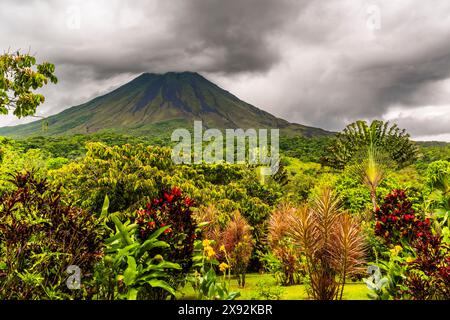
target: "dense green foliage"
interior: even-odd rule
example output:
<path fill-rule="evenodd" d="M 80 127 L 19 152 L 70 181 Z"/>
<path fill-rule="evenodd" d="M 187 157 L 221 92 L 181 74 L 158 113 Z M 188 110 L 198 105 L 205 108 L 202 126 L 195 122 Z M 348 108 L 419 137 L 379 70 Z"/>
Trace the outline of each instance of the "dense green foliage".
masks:
<path fill-rule="evenodd" d="M 450 145 L 441 143 L 414 143 L 406 131 L 382 121 L 352 123 L 335 136 L 330 132 L 287 122 L 246 103 L 195 73 L 145 74 L 107 94 L 43 120 L 15 127 L 0 128 L 0 134 L 11 136 L 18 140 L 0 137 L 0 299 L 98 299 L 102 300 L 177 299 L 191 288 L 196 299 L 237 299 L 242 293 L 232 290 L 231 277 L 236 277 L 239 289 L 246 290 L 248 271 L 269 272 L 275 283 L 260 281 L 252 298 L 279 299 L 288 288 L 302 286 L 302 295 L 321 300 L 343 299 L 350 280 L 365 280 L 371 299 L 450 299 Z M 275 176 L 263 177 L 257 166 L 242 163 L 235 165 L 224 163 L 213 164 L 177 165 L 172 161 L 170 134 L 175 128 L 189 127 L 193 120 L 202 120 L 205 128 L 281 128 L 279 169 Z M 0 55 L 0 114 L 12 113 L 18 118 L 34 115 L 45 97 L 35 91 L 50 82 L 57 83 L 52 63 L 37 64 L 33 55 L 17 53 Z"/>
<path fill-rule="evenodd" d="M 19 140 L 0 138 L 0 209 L 1 213 L 0 248 L 4 257 L 15 256 L 19 244 L 10 230 L 27 227 L 30 233 L 20 233 L 27 252 L 19 266 L 14 258 L 0 260 L 0 284 L 5 290 L 4 298 L 28 298 L 157 299 L 176 298 L 189 287 L 199 299 L 233 299 L 239 296 L 227 283 L 232 276 L 239 280 L 239 286 L 246 288 L 246 272 L 265 270 L 272 274 L 279 285 L 296 287 L 300 282 L 311 296 L 331 298 L 345 297 L 343 282 L 364 277 L 366 269 L 360 268 L 343 273 L 339 266 L 339 254 L 334 251 L 335 260 L 330 260 L 324 270 L 333 265 L 336 282 L 319 270 L 307 272 L 306 250 L 299 250 L 299 238 L 289 233 L 297 218 L 285 218 L 305 207 L 315 208 L 315 201 L 325 187 L 333 189 L 343 211 L 351 214 L 353 220 L 345 220 L 350 230 L 359 230 L 367 246 L 366 259 L 370 264 L 379 266 L 378 278 L 367 279 L 373 298 L 413 298 L 436 299 L 445 296 L 445 265 L 448 260 L 450 198 L 449 149 L 447 144 L 419 144 L 419 159 L 400 169 L 387 163 L 382 180 L 377 186 L 376 200 L 380 211 L 373 216 L 371 194 L 350 162 L 344 169 L 330 167 L 321 161 L 329 155 L 331 138 L 281 138 L 282 161 L 280 171 L 273 177 L 261 180 L 255 167 L 247 165 L 216 164 L 212 165 L 173 165 L 169 143 L 156 137 L 127 136 L 114 133 L 97 134 L 54 137 L 36 137 Z M 417 243 L 417 233 L 402 237 L 392 236 L 411 225 L 388 221 L 381 227 L 376 223 L 395 216 L 413 223 L 426 223 L 428 237 Z M 82 266 L 82 290 L 68 290 L 65 282 L 68 273 L 57 274 L 51 265 L 64 271 L 70 263 Z M 57 241 L 42 242 L 44 238 L 51 239 L 69 237 L 76 239 L 78 232 L 93 236 L 90 247 L 65 247 Z M 395 189 L 406 190 L 409 199 L 390 203 L 385 196 Z M 275 286 L 261 289 L 261 297 L 279 298 L 282 290 Z M 420 289 L 422 277 L 434 285 L 426 291 L 434 293 L 427 295 Z M 91 253 L 90 260 L 80 260 L 80 252 Z M 335 228 L 334 241 L 345 239 Z M 28 177 L 27 183 L 18 183 L 18 177 Z M 423 274 L 428 267 L 441 271 Z M 41 182 L 47 191 L 38 193 Z M 328 279 L 330 285 L 319 284 L 321 280 Z M 390 233 L 389 241 L 384 240 L 386 230 Z M 58 219 L 57 228 L 53 227 L 52 219 Z M 19 202 L 10 202 L 19 196 Z"/>
<path fill-rule="evenodd" d="M 95 273 L 95 290 L 96 294 L 95 298 L 112 300 L 117 299 L 125 299 L 129 300 L 142 299 L 161 299 L 165 298 L 169 295 L 175 295 L 175 290 L 170 284 L 170 271 L 182 269 L 179 265 L 165 260 L 163 256 L 159 254 L 160 250 L 170 248 L 169 244 L 158 239 L 169 227 L 167 226 L 159 229 L 148 235 L 146 241 L 141 241 L 138 236 L 137 225 L 128 223 L 122 224 L 116 216 L 112 216 L 111 219 L 115 225 L 116 231 L 106 241 L 106 257 L 96 266 Z"/>

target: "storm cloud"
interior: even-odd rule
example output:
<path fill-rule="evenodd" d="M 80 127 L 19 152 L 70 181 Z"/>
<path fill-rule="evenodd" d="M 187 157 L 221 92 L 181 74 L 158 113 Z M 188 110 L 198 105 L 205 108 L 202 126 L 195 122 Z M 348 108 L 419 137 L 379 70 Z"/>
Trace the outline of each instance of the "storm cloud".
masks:
<path fill-rule="evenodd" d="M 424 2 L 416 0 L 378 1 L 239 0 L 107 1 L 22 1 L 2 0 L 0 12 L 0 51 L 20 49 L 36 53 L 39 60 L 47 60 L 56 64 L 60 82 L 43 90 L 47 100 L 40 110 L 40 115 L 50 115 L 106 92 L 128 81 L 143 72 L 196 71 L 248 102 L 287 120 L 332 130 L 340 130 L 348 123 L 357 119 L 383 119 L 397 122 L 418 139 L 450 139 L 450 2 L 442 0 Z M 18 123 L 11 117 L 1 117 L 0 125 Z"/>

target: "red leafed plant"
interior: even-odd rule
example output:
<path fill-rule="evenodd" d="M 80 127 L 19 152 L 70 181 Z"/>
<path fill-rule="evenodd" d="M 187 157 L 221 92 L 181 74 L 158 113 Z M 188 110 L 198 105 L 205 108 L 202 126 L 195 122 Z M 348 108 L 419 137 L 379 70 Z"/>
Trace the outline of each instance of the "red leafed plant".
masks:
<path fill-rule="evenodd" d="M 136 222 L 139 226 L 139 235 L 142 240 L 146 240 L 150 234 L 162 227 L 166 226 L 170 226 L 160 238 L 167 242 L 170 246 L 167 251 L 167 260 L 178 263 L 182 266 L 183 271 L 187 271 L 190 267 L 192 263 L 192 256 L 194 248 L 194 241 L 196 237 L 196 223 L 193 217 L 192 208 L 194 205 L 194 201 L 188 197 L 183 195 L 179 188 L 175 187 L 169 190 L 161 191 L 160 195 L 147 203 L 145 209 L 138 210 Z"/>
<path fill-rule="evenodd" d="M 222 233 L 222 242 L 226 253 L 228 253 L 233 271 L 237 277 L 238 285 L 243 288 L 246 282 L 245 275 L 246 277 L 246 272 L 251 256 L 253 250 L 254 242 L 252 238 L 251 227 L 239 211 L 235 211 L 232 219 Z"/>
<path fill-rule="evenodd" d="M 397 244 L 405 241 L 409 243 L 416 239 L 426 239 L 431 233 L 430 221 L 427 219 L 423 220 L 417 215 L 412 207 L 412 203 L 408 199 L 405 190 L 394 190 L 385 197 L 383 205 L 379 208 L 376 209 L 375 214 L 376 221 L 375 230 L 376 235 L 383 237 L 387 244 Z"/>
<path fill-rule="evenodd" d="M 450 247 L 441 241 L 443 237 L 429 234 L 426 239 L 419 239 L 412 244 L 418 256 L 415 260 L 408 263 L 405 285 L 408 289 L 404 291 L 413 298 L 419 300 L 441 299 L 450 300 Z"/>
<path fill-rule="evenodd" d="M 415 259 L 406 263 L 406 270 L 402 293 L 407 295 L 413 299 L 421 300 L 436 299 L 450 299 L 450 249 L 448 245 L 442 241 L 442 235 L 433 234 L 429 218 L 423 219 L 413 211 L 411 203 L 408 199 L 404 190 L 394 190 L 385 197 L 384 204 L 376 210 L 376 234 L 382 237 L 388 245 L 394 245 L 403 244 L 411 247 L 415 254 Z"/>
<path fill-rule="evenodd" d="M 94 289 L 92 285 L 92 272 L 96 263 L 100 261 L 103 256 L 103 231 L 99 222 L 92 213 L 65 204 L 62 198 L 59 187 L 53 185 L 45 179 L 37 178 L 34 172 L 18 172 L 11 176 L 12 189 L 0 195 L 0 299 L 19 299 L 32 300 L 37 299 L 92 298 L 94 294 Z M 66 285 L 67 276 L 66 269 L 72 265 L 79 267 L 83 279 L 79 290 L 70 290 Z"/>

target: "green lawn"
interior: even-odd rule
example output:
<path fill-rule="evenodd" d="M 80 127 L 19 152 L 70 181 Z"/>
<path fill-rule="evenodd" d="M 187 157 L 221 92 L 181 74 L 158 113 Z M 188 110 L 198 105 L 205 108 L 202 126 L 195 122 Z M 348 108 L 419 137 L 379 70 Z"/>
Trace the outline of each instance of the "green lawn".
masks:
<path fill-rule="evenodd" d="M 238 288 L 236 279 L 231 279 L 231 291 L 239 291 L 242 295 L 237 299 L 250 300 L 258 295 L 257 285 L 259 281 L 263 281 L 270 285 L 276 286 L 274 278 L 269 274 L 248 274 L 246 280 L 246 284 L 245 288 Z M 351 282 L 346 284 L 344 291 L 343 299 L 348 300 L 368 300 L 367 294 L 369 291 L 366 285 L 361 282 Z M 283 300 L 301 300 L 308 299 L 304 285 L 296 285 L 294 286 L 282 287 L 283 291 L 281 298 Z M 188 286 L 177 295 L 177 299 L 184 299 L 188 300 L 196 298 L 192 287 Z"/>

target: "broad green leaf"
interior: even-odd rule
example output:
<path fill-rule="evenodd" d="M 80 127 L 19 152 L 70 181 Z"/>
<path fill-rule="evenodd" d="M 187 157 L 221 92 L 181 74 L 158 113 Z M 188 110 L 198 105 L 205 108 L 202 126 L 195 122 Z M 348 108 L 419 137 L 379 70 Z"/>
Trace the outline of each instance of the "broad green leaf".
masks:
<path fill-rule="evenodd" d="M 163 289 L 167 291 L 173 295 L 175 295 L 175 290 L 166 282 L 162 280 L 151 280 L 147 283 L 149 284 L 153 287 L 158 287 Z"/>
<path fill-rule="evenodd" d="M 163 241 L 156 241 L 153 239 L 149 239 L 144 242 L 139 249 L 138 256 L 138 257 L 142 256 L 145 252 L 155 248 L 165 248 L 170 247 L 170 245 Z"/>
<path fill-rule="evenodd" d="M 136 262 L 134 258 L 130 256 L 128 256 L 127 259 L 128 266 L 124 273 L 124 282 L 127 286 L 131 286 L 135 281 L 137 273 L 136 270 Z"/>
<path fill-rule="evenodd" d="M 137 298 L 138 290 L 134 288 L 130 288 L 132 289 L 129 289 L 127 296 L 127 300 L 136 300 Z"/>

